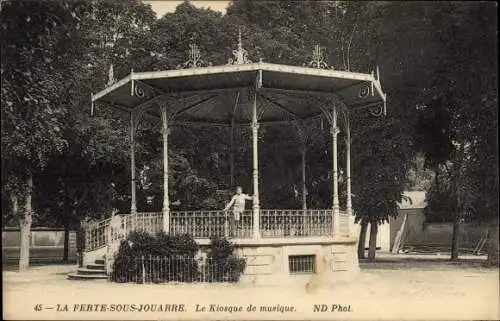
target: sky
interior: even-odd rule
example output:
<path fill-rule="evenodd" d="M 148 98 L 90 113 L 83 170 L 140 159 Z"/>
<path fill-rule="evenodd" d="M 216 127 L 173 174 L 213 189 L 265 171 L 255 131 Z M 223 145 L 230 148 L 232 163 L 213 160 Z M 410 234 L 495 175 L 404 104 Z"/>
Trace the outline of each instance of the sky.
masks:
<path fill-rule="evenodd" d="M 145 3 L 150 4 L 153 10 L 156 14 L 157 18 L 161 18 L 164 14 L 170 12 L 174 12 L 177 5 L 181 4 L 184 1 L 160 0 L 156 0 L 154 1 L 142 1 Z M 225 13 L 227 7 L 230 1 L 200 1 L 192 0 L 191 3 L 196 7 L 207 8 L 211 8 L 212 10 L 219 11 Z"/>

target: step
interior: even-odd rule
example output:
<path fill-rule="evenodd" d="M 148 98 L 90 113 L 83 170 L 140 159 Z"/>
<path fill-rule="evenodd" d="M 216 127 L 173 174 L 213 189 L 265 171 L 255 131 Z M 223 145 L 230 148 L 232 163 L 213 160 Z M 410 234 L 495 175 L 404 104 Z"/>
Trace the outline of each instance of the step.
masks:
<path fill-rule="evenodd" d="M 104 269 L 100 270 L 84 268 L 78 268 L 77 273 L 83 275 L 88 275 L 105 274 L 105 270 Z"/>
<path fill-rule="evenodd" d="M 80 274 L 77 272 L 72 272 L 67 274 L 67 279 L 74 280 L 98 280 L 107 279 L 108 277 L 107 275 L 102 273 L 98 274 L 90 274 L 88 275 L 84 274 Z"/>
<path fill-rule="evenodd" d="M 103 259 L 96 259 L 94 262 L 94 264 L 100 265 L 104 265 L 105 264 L 105 260 Z"/>
<path fill-rule="evenodd" d="M 87 267 L 86 268 L 90 270 L 105 270 L 105 265 L 103 264 L 89 264 L 85 266 Z"/>

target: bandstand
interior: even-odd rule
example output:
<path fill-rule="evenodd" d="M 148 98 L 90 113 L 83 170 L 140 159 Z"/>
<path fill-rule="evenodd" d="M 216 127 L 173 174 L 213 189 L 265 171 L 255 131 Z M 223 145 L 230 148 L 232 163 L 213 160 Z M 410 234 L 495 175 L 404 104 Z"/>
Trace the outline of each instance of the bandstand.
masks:
<path fill-rule="evenodd" d="M 131 199 L 130 213 L 116 215 L 109 219 L 94 223 L 86 228 L 85 263 L 105 256 L 108 268 L 120 241 L 131 231 L 142 230 L 153 233 L 163 231 L 173 234 L 190 233 L 200 245 L 207 245 L 211 236 L 229 237 L 248 262 L 242 281 L 269 284 L 321 275 L 323 283 L 334 282 L 358 271 L 351 197 L 350 138 L 349 117 L 357 110 L 362 109 L 376 116 L 384 116 L 386 97 L 381 88 L 378 71 L 369 74 L 334 70 L 325 63 L 319 45 L 314 49 L 312 62 L 304 66 L 295 66 L 249 61 L 242 45 L 240 33 L 238 45 L 227 65 L 213 66 L 202 62 L 197 45 L 190 45 L 189 60 L 176 70 L 145 72 L 130 72 L 129 76 L 114 82 L 111 76 L 107 88 L 92 95 L 92 111 L 94 104 L 123 111 L 130 119 Z M 245 126 L 251 129 L 252 151 L 252 190 L 247 193 L 254 195 L 251 209 L 243 214 L 240 228 L 234 234 L 228 235 L 226 213 L 222 211 L 174 211 L 170 210 L 168 149 L 170 128 L 185 125 L 228 126 L 233 134 L 236 128 Z M 259 127 L 291 123 L 302 137 L 300 151 L 302 158 L 302 208 L 280 210 L 261 208 L 259 197 Z M 161 123 L 163 142 L 163 208 L 161 213 L 138 213 L 136 198 L 135 132 L 140 121 Z M 306 152 L 309 139 L 306 124 L 319 118 L 327 119 L 330 127 L 333 154 L 332 183 L 332 207 L 325 209 L 310 209 L 306 200 Z M 339 132 L 346 139 L 346 208 L 341 210 L 339 202 L 337 151 L 337 141 Z M 235 166 L 231 157 L 231 172 Z M 232 134 L 229 139 L 233 143 Z"/>

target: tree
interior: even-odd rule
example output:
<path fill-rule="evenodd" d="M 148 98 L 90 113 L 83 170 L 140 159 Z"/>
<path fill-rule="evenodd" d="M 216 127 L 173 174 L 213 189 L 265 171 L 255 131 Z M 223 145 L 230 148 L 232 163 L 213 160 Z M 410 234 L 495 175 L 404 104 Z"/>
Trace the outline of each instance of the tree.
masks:
<path fill-rule="evenodd" d="M 369 259 L 374 261 L 375 257 L 377 231 L 378 224 L 388 221 L 390 217 L 395 217 L 398 213 L 398 202 L 402 200 L 406 177 L 412 155 L 412 148 L 407 143 L 409 134 L 405 134 L 402 127 L 403 123 L 394 117 L 389 116 L 388 118 L 372 120 L 373 126 L 354 126 L 352 155 L 356 155 L 353 162 L 355 165 L 353 173 L 353 192 L 356 197 L 352 199 L 356 216 L 356 221 L 361 223 L 362 232 L 366 234 L 367 224 L 370 223 Z M 359 243 L 362 247 L 359 254 L 364 254 L 364 239 L 360 238 Z M 360 255 L 361 259 L 365 255 Z"/>
<path fill-rule="evenodd" d="M 68 242 L 70 229 L 78 229 L 80 220 L 86 217 L 105 217 L 115 207 L 120 207 L 118 203 L 120 196 L 127 193 L 119 182 L 127 181 L 128 167 L 128 141 L 121 138 L 128 135 L 128 122 L 121 121 L 118 114 L 107 110 L 101 110 L 98 116 L 92 118 L 89 112 L 88 94 L 97 86 L 101 86 L 108 80 L 107 67 L 114 63 L 120 66 L 131 66 L 140 69 L 150 56 L 149 32 L 155 16 L 150 8 L 137 1 L 123 1 L 114 3 L 100 2 L 91 3 L 87 11 L 80 19 L 76 27 L 86 38 L 88 45 L 79 61 L 80 71 L 77 76 L 79 87 L 69 88 L 71 95 L 59 103 L 65 109 L 67 114 L 63 121 L 62 133 L 69 147 L 62 152 L 50 158 L 48 166 L 38 175 L 40 184 L 37 195 L 37 207 L 40 213 L 45 213 L 41 220 L 52 220 L 54 224 L 65 227 L 64 261 L 68 260 Z M 123 72 L 123 68 L 116 68 L 117 73 Z"/>
<path fill-rule="evenodd" d="M 150 51 L 139 46 L 149 37 L 143 37 L 154 17 L 151 8 L 136 1 L 123 1 L 118 3 L 98 2 L 55 3 L 47 1 L 23 2 L 9 2 L 2 7 L 2 68 L 2 147 L 5 152 L 2 156 L 2 197 L 11 200 L 11 213 L 20 217 L 22 239 L 20 269 L 25 270 L 29 263 L 29 229 L 33 220 L 33 210 L 32 197 L 37 188 L 33 186 L 33 179 L 41 176 L 56 164 L 66 161 L 75 162 L 86 160 L 90 171 L 98 172 L 103 157 L 116 156 L 112 152 L 116 145 L 122 152 L 123 134 L 88 138 L 89 134 L 99 130 L 105 135 L 114 130 L 126 130 L 125 126 L 109 127 L 110 121 L 88 120 L 89 96 L 92 86 L 102 87 L 106 80 L 110 63 L 150 57 Z M 75 217 L 69 215 L 79 203 L 81 189 L 81 181 L 68 180 L 67 172 L 53 177 L 59 183 L 66 183 L 65 205 L 50 206 L 45 202 L 36 205 L 42 210 L 73 207 L 71 211 L 63 211 L 66 228 Z M 23 211 L 19 213 L 19 197 L 25 202 Z M 110 144 L 109 137 L 117 137 L 117 144 Z M 104 146 L 97 140 L 108 139 Z M 80 186 L 68 187 L 69 182 Z M 118 67 L 117 74 L 122 72 Z M 53 221 L 61 221 L 56 217 Z"/>
<path fill-rule="evenodd" d="M 421 154 L 417 154 L 414 159 L 412 165 L 408 171 L 407 176 L 407 185 L 405 186 L 405 190 L 410 191 L 428 191 L 431 187 L 435 177 L 435 172 L 425 166 L 425 157 Z"/>
<path fill-rule="evenodd" d="M 425 42 L 427 35 L 421 32 L 422 26 L 422 7 L 418 7 L 387 2 L 367 3 L 358 4 L 341 2 L 334 14 L 347 23 L 340 28 L 337 43 L 344 43 L 339 47 L 344 48 L 342 63 L 346 68 L 354 71 L 353 65 L 365 72 L 374 70 L 376 65 L 380 66 L 383 85 L 387 92 L 388 100 L 388 116 L 376 120 L 366 114 L 351 113 L 353 188 L 353 204 L 357 222 L 361 224 L 360 236 L 358 246 L 358 257 L 364 258 L 364 247 L 368 224 L 370 224 L 369 260 L 375 259 L 377 225 L 398 214 L 398 207 L 397 203 L 401 201 L 408 178 L 408 174 L 415 156 L 412 140 L 415 117 L 415 106 L 418 101 L 417 94 L 425 78 L 418 66 L 425 63 L 415 58 L 415 44 Z M 401 37 L 409 41 L 400 42 Z M 401 70 L 403 63 L 405 68 Z"/>
<path fill-rule="evenodd" d="M 1 9 L 2 31 L 1 49 L 2 103 L 2 197 L 10 200 L 9 214 L 19 219 L 21 231 L 21 250 L 19 266 L 20 271 L 26 270 L 29 265 L 29 234 L 34 215 L 32 202 L 33 188 L 33 175 L 47 164 L 50 155 L 63 151 L 68 146 L 61 132 L 62 124 L 66 111 L 58 104 L 67 94 L 67 88 L 74 83 L 64 80 L 73 78 L 75 70 L 73 64 L 80 50 L 81 41 L 75 27 L 77 17 L 85 7 L 81 4 L 58 3 L 47 1 L 31 2 L 6 2 Z"/>
<path fill-rule="evenodd" d="M 492 3 L 470 3 L 464 4 L 448 3 L 437 7 L 430 18 L 437 39 L 442 40 L 437 60 L 439 64 L 435 74 L 430 77 L 430 85 L 424 97 L 422 107 L 432 106 L 432 108 L 422 108 L 423 113 L 435 110 L 447 110 L 448 116 L 443 121 L 437 120 L 435 128 L 447 134 L 448 153 L 443 153 L 435 148 L 427 148 L 427 156 L 428 160 L 439 159 L 446 170 L 455 192 L 450 194 L 455 203 L 452 259 L 458 259 L 458 244 L 456 243 L 459 223 L 467 215 L 471 215 L 475 220 L 488 222 L 495 224 L 498 220 L 498 176 L 491 173 L 497 171 L 497 107 L 497 75 L 495 71 L 497 67 L 496 34 L 494 26 L 497 19 Z M 491 255 L 498 260 L 498 240 L 489 239 L 493 249 Z M 481 30 L 477 34 L 470 30 Z M 489 233 L 494 238 L 495 233 Z"/>

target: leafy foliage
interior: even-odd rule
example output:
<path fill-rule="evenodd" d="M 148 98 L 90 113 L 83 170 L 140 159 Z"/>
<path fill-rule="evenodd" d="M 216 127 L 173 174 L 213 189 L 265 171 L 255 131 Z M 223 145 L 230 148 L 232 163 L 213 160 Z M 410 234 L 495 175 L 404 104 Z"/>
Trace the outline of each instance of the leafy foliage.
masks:
<path fill-rule="evenodd" d="M 207 260 L 206 269 L 213 274 L 213 282 L 238 282 L 246 267 L 246 260 L 243 258 L 238 258 L 234 252 L 235 246 L 225 239 L 213 238 L 211 241 L 210 247 L 207 254 Z"/>
<path fill-rule="evenodd" d="M 191 282 L 197 279 L 198 264 L 194 257 L 198 250 L 196 242 L 189 235 L 177 236 L 171 236 L 163 234 L 153 236 L 145 232 L 133 232 L 126 239 L 122 241 L 114 260 L 111 277 L 112 281 L 121 283 L 130 281 L 132 276 L 142 275 L 143 268 L 145 272 L 145 278 L 149 281 L 159 282 L 164 281 L 172 281 Z M 167 266 L 164 266 L 164 262 L 159 260 L 154 260 L 159 256 L 166 261 Z M 153 273 L 153 271 L 159 272 L 161 273 Z"/>
<path fill-rule="evenodd" d="M 62 134 L 63 121 L 67 111 L 59 103 L 67 95 L 66 91 L 73 83 L 65 80 L 75 75 L 74 56 L 78 54 L 75 47 L 67 47 L 68 43 L 79 43 L 79 36 L 74 27 L 76 22 L 74 15 L 82 8 L 78 6 L 70 7 L 66 4 L 47 1 L 40 2 L 8 2 L 2 6 L 2 39 L 1 43 L 2 57 L 1 71 L 2 79 L 1 111 L 2 123 L 2 164 L 7 175 L 15 175 L 16 169 L 36 169 L 44 166 L 52 153 L 62 152 L 68 145 Z"/>
<path fill-rule="evenodd" d="M 198 280 L 202 269 L 206 269 L 205 274 L 210 276 L 210 282 L 237 282 L 246 265 L 245 259 L 237 257 L 234 253 L 234 246 L 225 239 L 213 239 L 208 252 L 206 265 L 198 266 L 198 262 L 195 258 L 199 250 L 198 245 L 190 235 L 171 236 L 163 233 L 153 236 L 145 232 L 133 232 L 126 239 L 122 241 L 114 260 L 111 277 L 112 281 L 121 283 L 133 281 L 133 276 L 143 276 L 144 280 L 155 282 L 170 282 L 174 281 L 187 282 L 193 282 Z M 141 281 L 142 277 L 136 280 Z"/>
<path fill-rule="evenodd" d="M 450 4 L 437 7 L 430 19 L 439 39 L 449 39 L 441 43 L 438 73 L 432 78 L 421 113 L 424 120 L 419 127 L 421 132 L 428 137 L 422 146 L 430 165 L 447 168 L 439 170 L 448 176 L 436 181 L 436 189 L 441 189 L 442 181 L 449 180 L 454 188 L 448 190 L 448 196 L 433 193 L 432 197 L 439 197 L 434 201 L 446 203 L 445 199 L 451 197 L 457 206 L 452 212 L 457 215 L 472 211 L 474 218 L 481 220 L 491 220 L 497 217 L 498 207 L 498 185 L 497 165 L 497 110 L 496 106 L 497 102 L 497 55 L 495 41 L 496 37 L 494 27 L 496 17 L 490 4 L 474 5 L 468 4 L 460 5 Z M 482 30 L 477 35 L 469 30 Z M 454 193 L 457 189 L 460 193 Z"/>

